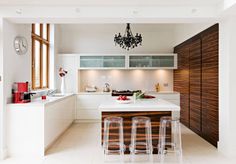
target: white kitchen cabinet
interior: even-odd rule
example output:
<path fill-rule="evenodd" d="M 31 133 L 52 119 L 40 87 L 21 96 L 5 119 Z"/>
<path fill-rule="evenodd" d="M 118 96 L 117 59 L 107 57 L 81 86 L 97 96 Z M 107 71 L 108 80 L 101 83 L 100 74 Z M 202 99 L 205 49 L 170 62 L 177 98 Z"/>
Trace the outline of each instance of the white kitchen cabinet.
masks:
<path fill-rule="evenodd" d="M 180 93 L 176 92 L 168 92 L 162 91 L 164 92 L 149 92 L 148 94 L 154 95 L 155 97 L 159 99 L 163 99 L 172 103 L 176 105 L 180 106 Z M 180 118 L 180 112 L 178 111 L 173 111 L 172 113 L 172 117 Z"/>
<path fill-rule="evenodd" d="M 77 68 L 82 70 L 91 69 L 144 69 L 177 69 L 177 54 L 70 54 L 76 56 L 77 56 Z"/>
<path fill-rule="evenodd" d="M 79 93 L 77 96 L 77 116 L 76 118 L 80 120 L 89 120 L 93 119 L 98 120 L 96 119 L 101 119 L 101 116 L 99 111 L 98 110 L 99 105 L 103 102 L 110 98 L 111 96 L 111 94 L 109 93 Z"/>
<path fill-rule="evenodd" d="M 166 100 L 175 104 L 176 105 L 180 105 L 180 94 L 177 92 L 153 92 L 149 93 L 151 94 L 157 97 L 157 98 Z"/>
<path fill-rule="evenodd" d="M 64 97 L 52 97 L 47 99 L 43 101 L 40 99 L 34 100 L 30 103 L 22 104 L 7 104 L 7 134 L 8 142 L 7 140 L 8 150 L 9 156 L 14 157 L 42 157 L 45 155 L 45 151 L 65 130 L 71 125 L 75 118 L 76 99 L 74 95 L 71 94 Z"/>
<path fill-rule="evenodd" d="M 177 54 L 155 54 L 139 55 L 133 54 L 128 56 L 129 66 L 128 64 L 129 69 L 177 69 Z"/>
<path fill-rule="evenodd" d="M 106 56 L 100 55 L 92 55 L 94 56 L 88 55 L 80 55 L 80 69 L 89 69 L 93 68 L 96 69 L 113 68 L 121 69 L 119 68 L 125 68 L 125 56 L 123 55 L 104 55 Z"/>
<path fill-rule="evenodd" d="M 52 103 L 45 106 L 44 123 L 44 133 L 45 131 L 44 138 L 44 148 L 46 149 L 51 145 L 49 144 L 53 143 L 56 138 L 61 135 L 61 133 L 67 129 L 69 125 L 73 122 L 75 118 L 76 98 L 77 97 L 73 96 L 64 99 L 55 103 Z"/>

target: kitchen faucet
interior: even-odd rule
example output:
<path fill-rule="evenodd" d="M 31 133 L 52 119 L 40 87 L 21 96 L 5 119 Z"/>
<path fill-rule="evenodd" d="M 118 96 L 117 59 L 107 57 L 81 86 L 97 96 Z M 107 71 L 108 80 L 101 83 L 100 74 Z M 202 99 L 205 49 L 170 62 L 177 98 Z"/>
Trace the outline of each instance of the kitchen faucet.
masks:
<path fill-rule="evenodd" d="M 54 89 L 50 89 L 52 90 L 48 90 L 47 95 L 48 96 L 52 95 L 57 91 Z"/>

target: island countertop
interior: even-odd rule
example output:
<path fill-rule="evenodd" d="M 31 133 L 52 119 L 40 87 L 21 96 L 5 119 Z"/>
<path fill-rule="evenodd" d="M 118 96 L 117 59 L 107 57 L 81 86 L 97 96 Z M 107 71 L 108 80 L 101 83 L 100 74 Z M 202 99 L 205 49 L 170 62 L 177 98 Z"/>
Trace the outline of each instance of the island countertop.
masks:
<path fill-rule="evenodd" d="M 116 101 L 116 98 L 112 97 L 112 98 L 100 104 L 99 108 L 98 108 L 100 112 L 112 112 L 123 111 L 121 112 L 130 111 L 170 111 L 180 111 L 180 106 L 174 104 L 165 100 L 161 99 L 153 98 L 155 99 L 139 99 L 134 102 L 131 97 L 131 103 L 125 104 L 121 104 Z"/>

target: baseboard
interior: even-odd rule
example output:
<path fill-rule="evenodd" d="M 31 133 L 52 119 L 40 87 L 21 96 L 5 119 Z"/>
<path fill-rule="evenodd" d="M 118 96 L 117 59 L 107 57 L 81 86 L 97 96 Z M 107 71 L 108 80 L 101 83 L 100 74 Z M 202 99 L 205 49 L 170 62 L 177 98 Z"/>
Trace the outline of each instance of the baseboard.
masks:
<path fill-rule="evenodd" d="M 7 158 L 8 156 L 7 149 L 4 149 L 0 151 L 0 160 L 3 160 Z"/>
<path fill-rule="evenodd" d="M 73 122 L 76 123 L 99 123 L 102 121 L 99 119 L 77 119 Z"/>

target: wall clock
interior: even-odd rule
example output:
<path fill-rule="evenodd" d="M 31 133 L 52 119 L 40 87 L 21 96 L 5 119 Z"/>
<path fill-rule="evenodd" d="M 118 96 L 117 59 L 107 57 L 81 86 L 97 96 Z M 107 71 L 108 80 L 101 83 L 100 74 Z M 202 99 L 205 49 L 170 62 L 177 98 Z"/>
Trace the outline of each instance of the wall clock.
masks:
<path fill-rule="evenodd" d="M 21 55 L 27 54 L 26 53 L 28 49 L 28 44 L 26 38 L 21 36 L 17 36 L 16 38 L 15 36 L 14 43 L 14 48 L 16 52 L 16 54 Z"/>

